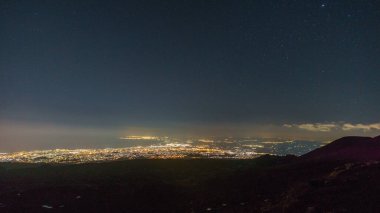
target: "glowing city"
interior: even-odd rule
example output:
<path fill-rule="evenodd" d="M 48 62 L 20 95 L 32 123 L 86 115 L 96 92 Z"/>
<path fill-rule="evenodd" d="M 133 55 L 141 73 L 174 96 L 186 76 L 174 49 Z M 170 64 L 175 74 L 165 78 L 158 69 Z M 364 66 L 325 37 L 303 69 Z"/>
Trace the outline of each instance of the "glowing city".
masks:
<path fill-rule="evenodd" d="M 131 159 L 180 159 L 187 158 L 191 159 L 198 158 L 223 159 L 251 159 L 265 154 L 288 155 L 286 154 L 299 155 L 324 145 L 320 142 L 285 140 L 280 138 L 269 139 L 253 138 L 190 138 L 182 139 L 167 137 L 143 136 L 126 136 L 119 139 L 139 143 L 119 148 L 78 149 L 59 149 L 45 150 L 25 151 L 10 153 L 4 153 L 0 154 L 0 162 L 42 163 L 77 163 L 96 162 Z M 147 146 L 146 142 L 151 142 Z"/>

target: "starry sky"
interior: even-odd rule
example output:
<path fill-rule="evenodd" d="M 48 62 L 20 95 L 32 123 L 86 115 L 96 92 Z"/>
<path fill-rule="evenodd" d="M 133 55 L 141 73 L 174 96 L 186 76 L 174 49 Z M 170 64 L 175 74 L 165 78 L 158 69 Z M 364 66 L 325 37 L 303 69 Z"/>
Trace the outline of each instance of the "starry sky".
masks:
<path fill-rule="evenodd" d="M 79 0 L 73 1 L 3 0 L 0 4 L 0 149 L 10 149 L 37 148 L 43 143 L 79 144 L 81 140 L 89 143 L 100 143 L 127 134 L 230 135 L 305 137 L 333 137 L 350 134 L 380 135 L 380 0 L 295 0 L 283 1 L 265 0 L 235 1 L 213 0 L 177 0 L 163 1 L 143 0 L 115 1 Z"/>

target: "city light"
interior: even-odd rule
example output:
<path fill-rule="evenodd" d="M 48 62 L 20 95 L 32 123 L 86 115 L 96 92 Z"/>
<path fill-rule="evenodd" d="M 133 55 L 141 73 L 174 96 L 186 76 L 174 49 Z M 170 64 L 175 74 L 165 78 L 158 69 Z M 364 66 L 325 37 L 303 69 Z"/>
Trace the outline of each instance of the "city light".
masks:
<path fill-rule="evenodd" d="M 151 136 L 128 136 L 124 137 L 120 137 L 120 139 L 127 140 L 157 140 L 158 138 L 159 137 Z"/>
<path fill-rule="evenodd" d="M 182 159 L 186 158 L 190 159 L 197 158 L 228 159 L 252 159 L 267 154 L 284 155 L 291 154 L 300 155 L 321 146 L 324 143 L 316 142 L 294 141 L 276 139 L 272 140 L 255 138 L 214 138 L 210 139 L 188 138 L 183 139 L 168 137 L 140 136 L 130 136 L 120 138 L 123 140 L 139 141 L 144 140 L 151 140 L 150 144 L 143 143 L 130 145 L 129 147 L 118 148 L 88 149 L 57 149 L 28 151 L 9 153 L 0 153 L 0 162 L 42 163 L 76 163 L 97 162 L 118 160 L 141 159 Z"/>

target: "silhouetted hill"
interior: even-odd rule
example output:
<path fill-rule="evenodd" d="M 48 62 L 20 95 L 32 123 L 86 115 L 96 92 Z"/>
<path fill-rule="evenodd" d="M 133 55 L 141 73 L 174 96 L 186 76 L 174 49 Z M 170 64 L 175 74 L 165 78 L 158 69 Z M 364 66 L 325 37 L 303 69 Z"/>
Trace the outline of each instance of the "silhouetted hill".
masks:
<path fill-rule="evenodd" d="M 352 136 L 348 137 L 344 137 L 334 141 L 322 147 L 308 153 L 302 156 L 302 160 L 340 160 L 344 161 L 348 160 L 359 161 L 380 160 L 380 135 L 374 138 L 368 137 L 361 137 Z"/>

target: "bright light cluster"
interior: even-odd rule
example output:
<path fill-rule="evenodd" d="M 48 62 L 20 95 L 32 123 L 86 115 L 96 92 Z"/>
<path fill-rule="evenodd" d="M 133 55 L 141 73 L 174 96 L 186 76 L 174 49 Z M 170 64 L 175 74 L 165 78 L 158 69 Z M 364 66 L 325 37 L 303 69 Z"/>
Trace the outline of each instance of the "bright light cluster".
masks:
<path fill-rule="evenodd" d="M 125 159 L 170 159 L 193 158 L 249 158 L 258 157 L 253 153 L 239 153 L 241 154 L 226 151 L 221 149 L 204 146 L 191 146 L 187 144 L 179 145 L 181 144 L 166 144 L 168 145 L 150 146 L 142 147 L 142 146 L 123 148 L 92 149 L 79 149 L 73 150 L 65 149 L 45 150 L 41 151 L 19 152 L 0 155 L 0 162 L 11 162 L 34 163 L 76 163 L 95 162 L 116 160 Z"/>
<path fill-rule="evenodd" d="M 120 139 L 128 140 L 123 148 L 85 149 L 65 149 L 43 150 L 9 153 L 0 153 L 0 162 L 44 163 L 79 163 L 108 161 L 126 159 L 164 159 L 201 158 L 234 159 L 251 159 L 265 154 L 282 155 L 292 154 L 297 155 L 301 155 L 305 153 L 321 146 L 320 142 L 297 141 L 278 138 L 265 139 L 261 138 L 235 138 L 231 137 L 223 138 L 181 138 L 146 136 L 128 136 Z"/>

